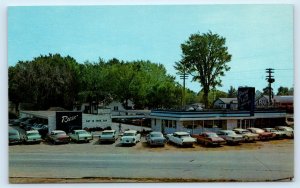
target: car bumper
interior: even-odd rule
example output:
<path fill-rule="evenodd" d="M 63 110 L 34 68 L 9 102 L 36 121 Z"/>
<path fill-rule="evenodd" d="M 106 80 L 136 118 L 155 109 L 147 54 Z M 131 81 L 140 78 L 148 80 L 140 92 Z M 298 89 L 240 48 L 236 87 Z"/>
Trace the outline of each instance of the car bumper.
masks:
<path fill-rule="evenodd" d="M 114 138 L 99 138 L 99 141 L 102 142 L 115 142 L 116 139 Z"/>

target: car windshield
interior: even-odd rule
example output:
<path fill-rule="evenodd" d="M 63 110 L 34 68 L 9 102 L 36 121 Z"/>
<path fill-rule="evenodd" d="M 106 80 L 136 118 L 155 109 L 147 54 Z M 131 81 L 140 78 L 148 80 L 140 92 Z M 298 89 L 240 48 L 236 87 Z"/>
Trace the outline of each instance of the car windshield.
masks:
<path fill-rule="evenodd" d="M 114 133 L 112 132 L 102 132 L 102 135 L 112 135 Z"/>
<path fill-rule="evenodd" d="M 18 135 L 17 132 L 13 131 L 14 132 L 9 132 L 9 136 L 17 136 Z"/>
<path fill-rule="evenodd" d="M 252 132 L 245 130 L 244 130 L 240 132 L 243 134 L 247 134 Z"/>
<path fill-rule="evenodd" d="M 215 133 L 207 133 L 208 137 L 212 138 L 217 137 L 219 136 Z"/>
<path fill-rule="evenodd" d="M 134 136 L 134 133 L 124 133 L 123 136 Z"/>
<path fill-rule="evenodd" d="M 153 133 L 149 136 L 154 137 L 162 137 L 162 134 L 160 133 Z"/>
<path fill-rule="evenodd" d="M 260 129 L 255 129 L 256 134 L 257 133 L 261 133 L 266 132 L 264 130 Z"/>
<path fill-rule="evenodd" d="M 186 138 L 190 137 L 188 134 L 186 135 L 181 135 L 178 137 L 182 138 Z"/>
<path fill-rule="evenodd" d="M 77 131 L 77 134 L 88 134 L 86 131 L 82 130 L 81 131 Z"/>
<path fill-rule="evenodd" d="M 227 134 L 228 135 L 232 136 L 235 135 L 236 135 L 236 133 L 232 131 L 228 131 Z"/>

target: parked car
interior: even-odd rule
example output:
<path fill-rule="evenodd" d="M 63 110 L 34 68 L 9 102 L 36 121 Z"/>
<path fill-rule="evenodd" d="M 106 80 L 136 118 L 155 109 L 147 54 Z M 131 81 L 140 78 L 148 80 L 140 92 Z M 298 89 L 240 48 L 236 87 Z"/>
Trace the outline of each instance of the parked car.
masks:
<path fill-rule="evenodd" d="M 115 142 L 118 138 L 118 136 L 116 130 L 104 130 L 99 137 L 99 142 Z"/>
<path fill-rule="evenodd" d="M 196 141 L 196 139 L 191 137 L 189 133 L 187 132 L 175 132 L 172 134 L 167 134 L 166 137 L 168 141 L 181 146 L 193 146 L 193 145 Z"/>
<path fill-rule="evenodd" d="M 258 128 L 251 127 L 253 128 L 250 128 L 246 129 L 253 133 L 260 135 L 258 136 L 259 140 L 268 140 L 272 139 L 273 135 L 273 133 L 263 131 L 265 130 Z"/>
<path fill-rule="evenodd" d="M 146 139 L 147 143 L 151 146 L 164 146 L 166 141 L 166 139 L 165 138 L 161 132 L 151 132 L 146 136 Z"/>
<path fill-rule="evenodd" d="M 294 138 L 294 132 L 293 128 L 285 126 L 276 126 L 275 129 L 282 131 L 284 131 L 287 138 Z"/>
<path fill-rule="evenodd" d="M 246 129 L 236 128 L 232 130 L 237 134 L 242 135 L 245 142 L 253 142 L 257 140 L 258 140 L 259 135 L 251 132 L 248 130 Z"/>
<path fill-rule="evenodd" d="M 93 139 L 91 134 L 84 130 L 74 130 L 70 133 L 69 134 L 69 135 L 72 141 L 79 142 L 84 142 L 88 143 L 89 141 Z"/>
<path fill-rule="evenodd" d="M 237 144 L 243 141 L 244 141 L 243 136 L 241 135 L 236 134 L 234 131 L 230 130 L 219 130 L 217 133 L 217 135 L 224 139 L 228 144 Z"/>
<path fill-rule="evenodd" d="M 41 136 L 37 130 L 32 130 L 30 131 L 26 131 L 25 136 L 25 143 L 37 143 L 39 144 L 42 140 Z"/>
<path fill-rule="evenodd" d="M 54 144 L 61 143 L 69 143 L 70 139 L 70 137 L 66 134 L 67 133 L 61 130 L 54 130 L 52 131 L 51 131 L 49 135 L 47 137 L 48 140 Z"/>
<path fill-rule="evenodd" d="M 18 130 L 11 128 L 9 128 L 9 144 L 18 144 L 22 143 L 23 140 L 22 139 Z"/>
<path fill-rule="evenodd" d="M 286 135 L 284 131 L 282 131 L 272 128 L 264 128 L 263 130 L 267 132 L 273 133 L 272 134 L 272 139 L 283 139 Z"/>
<path fill-rule="evenodd" d="M 225 144 L 226 142 L 223 138 L 219 137 L 216 133 L 212 132 L 203 132 L 203 133 L 196 135 L 192 135 L 193 138 L 196 138 L 197 142 L 201 144 L 204 144 L 205 146 L 209 145 L 213 145 L 218 146 L 222 144 Z"/>
<path fill-rule="evenodd" d="M 120 142 L 122 145 L 127 144 L 135 144 L 141 140 L 141 134 L 140 134 L 135 130 L 128 130 L 126 131 L 125 131 L 120 139 Z"/>

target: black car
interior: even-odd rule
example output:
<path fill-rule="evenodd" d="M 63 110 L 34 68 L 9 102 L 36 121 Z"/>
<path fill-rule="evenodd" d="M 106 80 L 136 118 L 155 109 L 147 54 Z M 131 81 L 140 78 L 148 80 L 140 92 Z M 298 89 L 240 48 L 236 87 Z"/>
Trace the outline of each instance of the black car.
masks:
<path fill-rule="evenodd" d="M 27 130 L 31 130 L 31 128 L 34 124 L 35 122 L 36 124 L 37 120 L 36 118 L 30 118 L 22 122 L 20 122 L 20 128 Z"/>

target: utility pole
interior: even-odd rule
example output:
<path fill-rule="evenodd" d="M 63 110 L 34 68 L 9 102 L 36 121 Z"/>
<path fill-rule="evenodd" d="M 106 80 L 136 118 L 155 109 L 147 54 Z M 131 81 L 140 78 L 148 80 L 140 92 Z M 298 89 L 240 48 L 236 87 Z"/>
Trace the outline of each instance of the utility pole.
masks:
<path fill-rule="evenodd" d="M 181 101 L 182 105 L 182 109 L 185 105 L 185 81 L 188 77 L 188 75 L 186 74 L 185 67 L 182 74 L 180 74 L 180 79 L 183 79 L 183 86 L 182 97 Z"/>
<path fill-rule="evenodd" d="M 267 74 L 266 79 L 269 84 L 268 83 L 269 95 L 269 104 L 272 105 L 272 99 L 271 101 L 272 97 L 272 89 L 271 85 L 274 81 L 275 82 L 274 76 L 271 74 L 274 73 L 274 69 L 272 68 L 268 68 L 267 70 L 266 68 L 266 72 Z"/>

